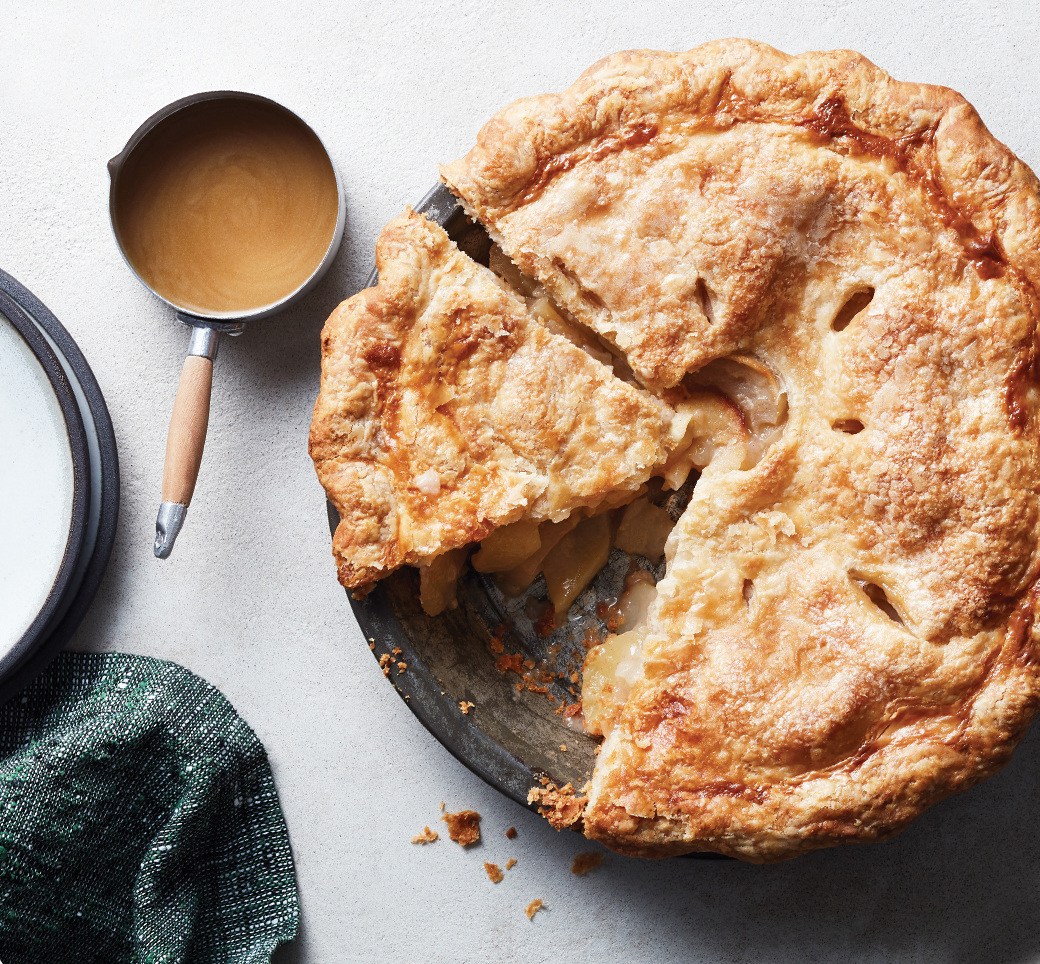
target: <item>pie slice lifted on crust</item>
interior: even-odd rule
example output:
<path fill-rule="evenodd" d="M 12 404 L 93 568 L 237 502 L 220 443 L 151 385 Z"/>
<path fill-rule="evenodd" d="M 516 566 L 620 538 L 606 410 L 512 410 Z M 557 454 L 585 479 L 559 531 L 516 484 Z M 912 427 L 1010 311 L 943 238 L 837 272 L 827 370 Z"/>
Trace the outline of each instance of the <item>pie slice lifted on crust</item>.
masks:
<path fill-rule="evenodd" d="M 575 510 L 631 500 L 665 455 L 672 411 L 647 394 L 613 376 L 611 369 L 545 326 L 489 271 L 460 252 L 441 228 L 410 210 L 386 226 L 377 245 L 378 284 L 338 306 L 322 332 L 322 381 L 310 434 L 310 449 L 320 479 L 341 517 L 333 543 L 341 583 L 350 588 L 370 584 L 402 565 L 420 565 L 486 537 L 493 529 L 522 520 L 563 521 Z"/>
<path fill-rule="evenodd" d="M 719 358 L 743 352 L 773 369 L 786 390 L 790 413 L 783 434 L 752 467 L 708 466 L 667 546 L 668 569 L 646 623 L 592 655 L 585 673 L 586 721 L 605 736 L 584 815 L 586 833 L 623 852 L 651 857 L 709 849 L 755 861 L 780 860 L 814 848 L 892 836 L 929 805 L 990 775 L 1004 765 L 1038 707 L 1036 600 L 1038 515 L 1037 284 L 1040 279 L 1040 200 L 1035 176 L 988 133 L 970 105 L 950 89 L 897 83 L 856 53 L 844 51 L 789 57 L 759 44 L 725 40 L 679 54 L 628 52 L 601 60 L 564 93 L 518 101 L 487 124 L 467 157 L 442 169 L 445 179 L 519 267 L 539 280 L 565 309 L 620 348 L 645 386 L 677 386 Z"/>

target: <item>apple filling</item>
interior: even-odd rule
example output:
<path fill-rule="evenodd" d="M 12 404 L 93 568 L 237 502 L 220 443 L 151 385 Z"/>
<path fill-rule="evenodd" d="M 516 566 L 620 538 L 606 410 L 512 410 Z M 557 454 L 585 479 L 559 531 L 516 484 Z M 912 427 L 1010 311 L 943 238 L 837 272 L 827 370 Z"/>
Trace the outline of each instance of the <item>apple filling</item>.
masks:
<path fill-rule="evenodd" d="M 646 570 L 637 570 L 626 581 L 626 588 L 619 602 L 620 620 L 618 628 L 625 630 L 589 651 L 583 667 L 582 709 L 586 731 L 593 735 L 609 735 L 623 706 L 627 702 L 632 686 L 642 673 L 642 648 L 646 634 L 650 608 L 656 597 L 657 591 Z"/>

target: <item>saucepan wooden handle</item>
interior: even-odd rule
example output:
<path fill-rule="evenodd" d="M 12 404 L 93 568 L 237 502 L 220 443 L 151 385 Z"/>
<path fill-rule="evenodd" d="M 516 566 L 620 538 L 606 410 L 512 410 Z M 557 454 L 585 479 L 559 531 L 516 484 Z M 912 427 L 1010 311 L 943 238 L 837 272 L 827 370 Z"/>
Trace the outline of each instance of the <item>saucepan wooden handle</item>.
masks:
<path fill-rule="evenodd" d="M 209 418 L 213 365 L 221 332 L 211 328 L 197 327 L 193 331 L 190 348 L 181 375 L 169 427 L 162 484 L 162 500 L 156 523 L 155 556 L 163 559 L 169 556 L 182 525 L 196 485 L 204 448 Z"/>
<path fill-rule="evenodd" d="M 196 483 L 204 449 L 208 423 L 212 383 L 213 360 L 203 357 L 189 354 L 184 363 L 169 427 L 162 484 L 162 501 L 189 506 Z"/>

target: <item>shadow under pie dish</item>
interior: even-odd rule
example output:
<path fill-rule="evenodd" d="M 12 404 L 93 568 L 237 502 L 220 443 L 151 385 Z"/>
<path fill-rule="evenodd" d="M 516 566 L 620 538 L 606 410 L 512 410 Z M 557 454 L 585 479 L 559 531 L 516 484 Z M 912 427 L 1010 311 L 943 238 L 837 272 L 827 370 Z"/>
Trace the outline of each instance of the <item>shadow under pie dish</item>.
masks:
<path fill-rule="evenodd" d="M 679 518 L 667 536 L 661 579 L 631 581 L 622 631 L 590 650 L 582 682 L 585 726 L 605 739 L 580 813 L 586 834 L 620 852 L 651 857 L 708 850 L 762 863 L 839 843 L 889 838 L 930 805 L 1003 767 L 1036 712 L 1037 447 L 1036 316 L 1040 198 L 1033 173 L 990 135 L 964 98 L 944 88 L 898 83 L 854 52 L 787 55 L 748 41 L 721 41 L 679 55 L 634 51 L 601 60 L 564 93 L 518 101 L 487 123 L 469 155 L 441 170 L 445 181 L 494 241 L 488 269 L 459 252 L 439 229 L 410 212 L 387 227 L 377 249 L 379 284 L 340 306 L 323 331 L 323 376 L 310 441 L 319 476 L 342 518 L 333 545 L 343 584 L 361 589 L 402 565 L 420 565 L 428 608 L 450 607 L 453 578 L 467 564 L 490 571 L 509 594 L 571 541 L 571 564 L 587 570 L 626 529 L 636 556 L 648 559 L 662 512 Z"/>

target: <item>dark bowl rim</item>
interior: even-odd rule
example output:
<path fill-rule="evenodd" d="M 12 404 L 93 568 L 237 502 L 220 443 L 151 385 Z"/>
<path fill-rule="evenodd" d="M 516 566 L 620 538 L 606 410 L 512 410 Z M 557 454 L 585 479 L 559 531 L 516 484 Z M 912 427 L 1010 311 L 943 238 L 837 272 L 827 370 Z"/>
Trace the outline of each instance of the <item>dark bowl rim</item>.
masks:
<path fill-rule="evenodd" d="M 15 644 L 0 659 L 0 677 L 20 663 L 42 640 L 42 634 L 60 606 L 79 563 L 84 549 L 90 503 L 91 475 L 87 434 L 73 389 L 57 356 L 31 319 L 12 296 L 0 288 L 0 312 L 28 346 L 41 366 L 57 399 L 64 420 L 73 466 L 73 487 L 70 526 L 61 563 L 46 599 L 36 616 Z"/>
<path fill-rule="evenodd" d="M 92 553 L 74 597 L 61 617 L 20 661 L 0 674 L 0 704 L 19 692 L 48 666 L 70 639 L 87 612 L 96 594 L 108 565 L 116 538 L 119 507 L 119 470 L 118 453 L 112 420 L 96 377 L 76 343 L 51 311 L 31 292 L 9 274 L 0 269 L 0 291 L 17 304 L 25 315 L 50 337 L 75 377 L 93 421 L 99 456 L 100 479 L 92 479 L 100 488 L 98 529 Z"/>

